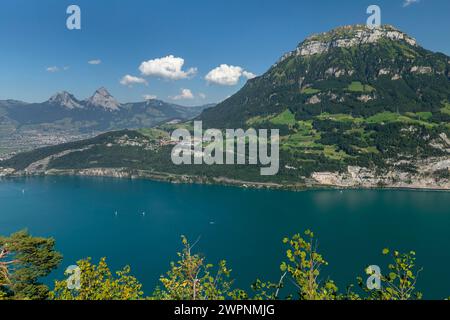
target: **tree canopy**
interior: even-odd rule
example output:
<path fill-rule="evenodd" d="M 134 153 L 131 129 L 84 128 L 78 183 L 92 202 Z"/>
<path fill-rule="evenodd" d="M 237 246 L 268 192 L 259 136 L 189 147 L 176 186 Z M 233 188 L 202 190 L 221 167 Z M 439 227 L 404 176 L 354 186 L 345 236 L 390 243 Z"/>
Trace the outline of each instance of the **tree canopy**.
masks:
<path fill-rule="evenodd" d="M 52 292 L 40 281 L 59 265 L 62 255 L 55 251 L 55 241 L 51 238 L 32 237 L 27 231 L 21 231 L 8 237 L 0 237 L 0 299 L 15 299 L 88 300 L 138 300 L 142 299 L 165 300 L 269 300 L 289 299 L 310 300 L 404 300 L 421 299 L 422 295 L 415 287 L 422 269 L 416 266 L 416 253 L 412 251 L 404 253 L 395 250 L 383 249 L 382 254 L 390 259 L 390 263 L 376 272 L 371 265 L 365 271 L 367 276 L 378 277 L 379 287 L 369 288 L 363 277 L 357 277 L 357 286 L 350 285 L 343 291 L 338 288 L 334 281 L 324 275 L 328 263 L 319 252 L 317 241 L 313 232 L 308 230 L 303 233 L 284 238 L 283 242 L 286 246 L 286 255 L 280 266 L 280 277 L 278 283 L 257 279 L 253 284 L 250 292 L 235 288 L 231 270 L 225 261 L 221 261 L 215 266 L 207 262 L 205 257 L 194 252 L 197 241 L 192 246 L 186 238 L 182 237 L 182 250 L 178 254 L 178 260 L 171 263 L 168 272 L 160 277 L 160 285 L 151 296 L 145 296 L 142 284 L 131 273 L 131 268 L 127 266 L 116 272 L 111 271 L 104 257 L 95 265 L 89 258 L 78 261 L 75 267 L 66 271 L 66 279 L 57 281 Z M 292 283 L 294 290 L 288 288 Z M 75 268 L 76 274 L 71 273 Z"/>
<path fill-rule="evenodd" d="M 0 237 L 0 296 L 17 299 L 47 299 L 49 291 L 46 285 L 39 282 L 60 264 L 63 256 L 55 250 L 55 240 L 51 238 L 33 237 L 26 231 L 21 231 L 6 237 Z"/>

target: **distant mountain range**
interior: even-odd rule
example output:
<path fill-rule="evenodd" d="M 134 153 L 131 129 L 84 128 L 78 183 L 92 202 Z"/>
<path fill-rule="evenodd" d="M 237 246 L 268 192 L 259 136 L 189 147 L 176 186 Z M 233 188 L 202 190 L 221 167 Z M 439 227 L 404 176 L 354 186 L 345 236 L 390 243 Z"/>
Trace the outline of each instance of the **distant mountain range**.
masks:
<path fill-rule="evenodd" d="M 10 122 L 19 125 L 26 125 L 47 124 L 65 120 L 72 122 L 77 122 L 80 130 L 113 130 L 129 128 L 138 128 L 152 126 L 161 122 L 171 120 L 186 120 L 197 116 L 206 108 L 214 105 L 209 105 L 193 107 L 186 107 L 157 100 L 150 100 L 133 103 L 120 103 L 104 88 L 100 88 L 89 98 L 85 100 L 79 100 L 69 93 L 64 91 L 53 95 L 49 100 L 42 103 L 28 103 L 12 100 L 0 101 L 0 123 Z"/>
<path fill-rule="evenodd" d="M 203 128 L 259 128 L 280 130 L 280 170 L 277 176 L 261 177 L 256 166 L 188 166 L 174 166 L 171 161 L 171 147 L 167 142 L 169 134 L 176 126 L 161 125 L 158 129 L 107 133 L 94 139 L 64 144 L 19 155 L 0 164 L 5 174 L 70 174 L 128 176 L 140 176 L 173 181 L 188 181 L 213 182 L 276 187 L 302 188 L 310 186 L 427 188 L 450 190 L 450 57 L 444 54 L 432 52 L 420 46 L 415 39 L 391 26 L 370 29 L 362 24 L 337 28 L 329 32 L 311 36 L 285 55 L 264 74 L 251 80 L 237 93 L 216 106 L 204 110 L 197 118 L 203 120 Z M 110 115 L 123 113 L 126 120 L 127 110 L 139 110 L 146 105 L 133 104 L 117 107 L 106 94 L 99 92 L 99 99 L 90 99 L 91 103 L 76 101 L 68 95 L 57 100 L 67 105 L 66 110 L 91 110 L 96 101 L 101 104 L 101 114 Z M 193 126 L 187 122 L 178 125 L 189 129 Z"/>
<path fill-rule="evenodd" d="M 184 121 L 196 117 L 206 108 L 213 107 L 213 104 L 191 107 L 177 105 L 154 99 L 135 103 L 120 103 L 110 94 L 106 88 L 100 88 L 89 98 L 85 100 L 79 100 L 72 94 L 64 91 L 55 94 L 47 101 L 40 103 L 30 103 L 14 100 L 0 100 L 0 154 L 31 149 L 37 147 L 71 141 L 91 136 L 105 131 L 151 127 L 167 121 Z"/>

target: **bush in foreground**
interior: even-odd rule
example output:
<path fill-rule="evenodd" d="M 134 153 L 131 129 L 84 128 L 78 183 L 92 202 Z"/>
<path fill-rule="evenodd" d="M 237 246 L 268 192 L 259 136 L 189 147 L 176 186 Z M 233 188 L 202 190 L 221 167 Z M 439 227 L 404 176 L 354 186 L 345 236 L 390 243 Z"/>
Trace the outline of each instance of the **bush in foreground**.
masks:
<path fill-rule="evenodd" d="M 357 277 L 357 293 L 354 285 L 349 285 L 344 291 L 340 291 L 333 280 L 323 277 L 322 270 L 329 265 L 318 251 L 318 246 L 313 233 L 309 230 L 302 234 L 283 239 L 283 243 L 287 246 L 285 259 L 280 266 L 280 280 L 275 283 L 257 279 L 251 287 L 251 293 L 233 287 L 232 271 L 227 265 L 226 261 L 220 261 L 216 267 L 206 261 L 206 258 L 193 252 L 196 243 L 191 246 L 186 238 L 182 237 L 183 250 L 178 253 L 178 261 L 171 263 L 169 272 L 160 277 L 160 284 L 151 296 L 145 297 L 140 283 L 132 274 L 129 266 L 115 273 L 111 271 L 103 257 L 96 266 L 90 258 L 78 261 L 77 265 L 79 278 L 75 279 L 73 275 L 67 274 L 68 280 L 56 281 L 53 291 L 49 292 L 48 288 L 38 281 L 56 267 L 61 260 L 61 255 L 54 250 L 54 239 L 34 238 L 24 231 L 5 238 L 0 238 L 0 299 L 42 299 L 65 300 L 138 300 L 142 299 L 165 300 L 274 300 L 287 299 L 310 300 L 401 300 L 422 299 L 422 294 L 415 289 L 420 271 L 416 266 L 415 252 L 402 253 L 385 249 L 381 252 L 392 261 L 385 269 L 389 273 L 377 275 L 382 286 L 369 290 L 363 277 Z M 366 269 L 367 277 L 373 276 L 376 270 Z M 293 284 L 295 290 L 286 289 L 288 284 Z"/>

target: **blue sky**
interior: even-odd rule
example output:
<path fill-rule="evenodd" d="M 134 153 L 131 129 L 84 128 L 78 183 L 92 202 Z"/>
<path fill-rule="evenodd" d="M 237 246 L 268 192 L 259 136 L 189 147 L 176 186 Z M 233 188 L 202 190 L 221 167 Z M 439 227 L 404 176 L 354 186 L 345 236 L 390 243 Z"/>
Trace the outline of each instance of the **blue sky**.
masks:
<path fill-rule="evenodd" d="M 387 0 L 383 1 L 347 0 L 192 0 L 70 0 L 2 0 L 0 4 L 0 99 L 13 98 L 32 102 L 45 100 L 57 91 L 68 90 L 80 99 L 90 96 L 98 87 L 105 86 L 120 102 L 141 101 L 146 96 L 156 96 L 160 99 L 186 105 L 195 105 L 220 101 L 239 90 L 251 76 L 263 74 L 283 53 L 291 50 L 308 35 L 329 30 L 337 26 L 365 22 L 367 18 L 366 9 L 370 4 L 378 4 L 382 10 L 382 23 L 392 24 L 414 37 L 426 48 L 450 54 L 450 0 Z M 67 30 L 66 25 L 66 9 L 73 3 L 81 8 L 81 30 Z"/>

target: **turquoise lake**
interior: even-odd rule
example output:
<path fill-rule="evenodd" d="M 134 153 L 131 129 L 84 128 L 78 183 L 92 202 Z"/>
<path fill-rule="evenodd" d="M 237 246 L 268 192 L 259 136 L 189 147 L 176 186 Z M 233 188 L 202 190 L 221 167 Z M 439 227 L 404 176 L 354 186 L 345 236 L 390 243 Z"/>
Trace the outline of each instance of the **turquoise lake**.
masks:
<path fill-rule="evenodd" d="M 145 292 L 149 295 L 157 284 L 159 276 L 165 273 L 181 248 L 180 236 L 185 234 L 192 242 L 201 237 L 194 250 L 205 255 L 210 263 L 215 263 L 221 259 L 228 260 L 238 287 L 247 289 L 256 278 L 277 281 L 280 275 L 279 266 L 284 257 L 283 237 L 309 229 L 315 232 L 319 240 L 319 248 L 330 265 L 323 268 L 323 276 L 333 278 L 342 290 L 350 283 L 356 284 L 356 275 L 364 276 L 364 267 L 374 264 L 385 270 L 387 262 L 380 252 L 386 247 L 404 251 L 414 250 L 417 254 L 417 264 L 424 268 L 419 277 L 418 286 L 426 298 L 441 299 L 450 296 L 450 192 L 373 190 L 328 190 L 297 192 L 250 190 L 229 187 L 196 185 L 178 185 L 141 180 L 119 180 L 103 178 L 48 177 L 13 180 L 0 180 L 0 234 L 5 235 L 26 228 L 35 236 L 53 236 L 57 242 L 57 249 L 64 254 L 64 260 L 60 268 L 52 274 L 52 278 L 63 279 L 63 270 L 78 260 L 90 256 L 96 261 L 104 255 L 114 270 L 131 264 L 133 274 L 143 283 Z"/>

